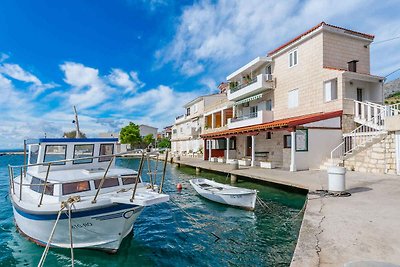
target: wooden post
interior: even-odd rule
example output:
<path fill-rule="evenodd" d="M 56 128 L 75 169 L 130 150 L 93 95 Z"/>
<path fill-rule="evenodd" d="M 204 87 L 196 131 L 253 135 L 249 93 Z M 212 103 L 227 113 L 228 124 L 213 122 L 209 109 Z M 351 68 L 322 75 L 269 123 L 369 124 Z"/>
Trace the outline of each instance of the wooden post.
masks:
<path fill-rule="evenodd" d="M 165 178 L 166 170 L 167 162 L 168 154 L 168 150 L 166 150 L 166 157 L 164 162 L 163 171 L 161 182 L 159 190 L 159 193 L 162 193 L 162 190 Z"/>

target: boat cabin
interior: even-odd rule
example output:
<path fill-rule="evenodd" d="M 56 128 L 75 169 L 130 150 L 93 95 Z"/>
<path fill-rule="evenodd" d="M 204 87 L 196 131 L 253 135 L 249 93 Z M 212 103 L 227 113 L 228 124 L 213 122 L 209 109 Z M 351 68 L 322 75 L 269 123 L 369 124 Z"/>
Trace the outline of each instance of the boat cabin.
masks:
<path fill-rule="evenodd" d="M 101 180 L 107 171 L 107 176 L 102 186 L 102 192 L 117 190 L 117 187 L 122 187 L 134 184 L 137 176 L 137 172 L 130 169 L 115 166 L 115 160 L 112 160 L 118 139 L 116 138 L 93 138 L 79 139 L 57 138 L 53 139 L 45 138 L 46 139 L 27 140 L 28 152 L 28 160 L 27 177 L 31 190 L 40 194 L 44 191 L 44 195 L 61 197 L 79 193 L 79 195 L 93 195 L 93 192 L 98 189 Z M 43 187 L 47 177 L 46 188 Z M 49 162 L 51 162 L 51 166 L 49 167 Z"/>

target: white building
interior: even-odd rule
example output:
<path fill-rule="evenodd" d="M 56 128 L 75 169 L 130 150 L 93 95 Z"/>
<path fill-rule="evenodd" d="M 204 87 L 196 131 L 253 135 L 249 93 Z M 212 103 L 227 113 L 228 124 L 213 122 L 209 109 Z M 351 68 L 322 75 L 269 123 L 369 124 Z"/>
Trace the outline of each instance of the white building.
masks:
<path fill-rule="evenodd" d="M 143 137 L 148 136 L 146 135 L 152 134 L 155 140 L 157 137 L 158 128 L 142 124 L 142 125 L 139 126 L 140 130 L 140 135 Z"/>
<path fill-rule="evenodd" d="M 186 114 L 176 117 L 175 123 L 172 127 L 171 149 L 174 154 L 185 155 L 191 153 L 196 153 L 203 154 L 203 141 L 200 135 L 204 125 L 204 111 L 207 106 L 215 104 L 218 101 L 223 101 L 227 98 L 225 93 L 219 93 L 217 94 L 207 95 L 198 97 L 183 106 L 186 110 Z"/>

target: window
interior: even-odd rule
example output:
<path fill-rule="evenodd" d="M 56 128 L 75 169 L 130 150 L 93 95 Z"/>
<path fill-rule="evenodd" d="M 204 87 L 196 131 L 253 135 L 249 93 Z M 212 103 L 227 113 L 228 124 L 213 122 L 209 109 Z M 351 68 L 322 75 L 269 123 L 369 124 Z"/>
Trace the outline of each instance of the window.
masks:
<path fill-rule="evenodd" d="M 333 80 L 332 80 L 324 82 L 324 101 L 327 102 L 337 99 L 337 80 L 335 79 Z"/>
<path fill-rule="evenodd" d="M 123 175 L 121 176 L 122 184 L 125 185 L 132 184 L 136 183 L 137 175 L 130 174 L 132 175 Z M 140 181 L 141 180 L 137 181 L 140 182 Z"/>
<path fill-rule="evenodd" d="M 106 188 L 111 187 L 118 186 L 119 184 L 118 178 L 106 178 L 103 183 L 102 188 Z M 99 185 L 100 185 L 101 179 L 97 179 L 99 180 L 94 180 L 95 188 L 96 189 L 98 189 Z"/>
<path fill-rule="evenodd" d="M 272 70 L 271 65 L 268 65 L 266 68 L 266 74 L 272 74 Z"/>
<path fill-rule="evenodd" d="M 99 156 L 110 155 L 112 155 L 114 152 L 114 144 L 101 144 L 100 147 Z M 112 157 L 111 156 L 109 157 L 102 157 L 98 159 L 99 162 L 110 161 Z"/>
<path fill-rule="evenodd" d="M 299 105 L 298 96 L 298 89 L 295 89 L 288 92 L 288 108 L 294 108 L 298 106 Z"/>
<path fill-rule="evenodd" d="M 29 160 L 29 164 L 36 164 L 38 159 L 39 145 L 31 145 L 30 148 Z"/>
<path fill-rule="evenodd" d="M 272 132 L 267 132 L 266 135 L 266 139 L 272 139 Z"/>
<path fill-rule="evenodd" d="M 89 181 L 81 181 L 83 182 L 78 182 L 68 183 L 62 184 L 62 191 L 63 195 L 66 195 L 80 192 L 89 191 L 90 189 Z"/>
<path fill-rule="evenodd" d="M 284 148 L 291 148 L 291 135 L 284 135 L 283 138 L 284 138 L 283 142 L 284 146 Z"/>
<path fill-rule="evenodd" d="M 295 139 L 296 147 L 296 151 L 308 151 L 308 130 L 306 129 L 297 129 L 296 132 L 296 141 Z"/>
<path fill-rule="evenodd" d="M 61 160 L 65 160 L 66 158 L 66 154 L 67 146 L 65 145 L 46 145 L 45 151 L 44 162 L 56 161 Z M 60 162 L 58 163 L 53 163 L 53 165 L 65 165 L 65 162 Z"/>
<path fill-rule="evenodd" d="M 272 109 L 272 100 L 270 99 L 266 101 L 266 110 L 271 111 Z"/>
<path fill-rule="evenodd" d="M 189 116 L 190 114 L 190 108 L 187 108 L 186 112 L 186 116 Z"/>
<path fill-rule="evenodd" d="M 180 133 L 184 132 L 183 131 L 183 127 L 180 128 Z"/>
<path fill-rule="evenodd" d="M 193 113 L 196 113 L 198 111 L 197 108 L 197 104 L 196 104 L 194 105 L 193 106 Z"/>
<path fill-rule="evenodd" d="M 175 129 L 173 129 L 173 134 L 176 134 L 177 132 L 177 130 Z"/>
<path fill-rule="evenodd" d="M 257 117 L 258 106 L 253 106 L 251 107 L 250 108 L 250 117 Z"/>
<path fill-rule="evenodd" d="M 43 192 L 44 186 L 44 181 L 36 177 L 32 177 L 30 188 L 32 190 L 41 194 Z M 49 195 L 53 195 L 54 191 L 54 185 L 50 183 L 47 183 L 44 192 L 44 194 Z"/>
<path fill-rule="evenodd" d="M 82 145 L 75 145 L 74 148 L 74 159 L 80 158 L 85 158 L 94 156 L 93 155 L 94 149 L 94 145 L 92 144 L 84 144 Z M 79 164 L 92 163 L 93 161 L 93 159 L 84 159 L 80 160 L 74 160 L 73 163 L 74 164 Z"/>
<path fill-rule="evenodd" d="M 297 65 L 298 61 L 298 53 L 297 49 L 289 53 L 289 67 L 293 67 L 293 66 Z"/>

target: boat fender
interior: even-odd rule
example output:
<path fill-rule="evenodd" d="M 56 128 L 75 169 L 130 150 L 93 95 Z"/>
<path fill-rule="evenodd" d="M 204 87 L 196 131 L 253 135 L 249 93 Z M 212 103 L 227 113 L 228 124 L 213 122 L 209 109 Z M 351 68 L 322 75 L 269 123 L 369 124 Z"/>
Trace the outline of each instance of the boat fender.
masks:
<path fill-rule="evenodd" d="M 178 190 L 182 190 L 182 184 L 180 183 L 179 182 L 176 186 L 176 187 Z"/>

